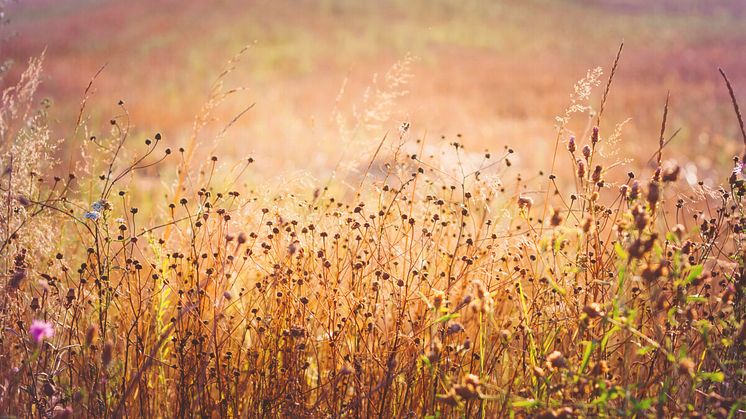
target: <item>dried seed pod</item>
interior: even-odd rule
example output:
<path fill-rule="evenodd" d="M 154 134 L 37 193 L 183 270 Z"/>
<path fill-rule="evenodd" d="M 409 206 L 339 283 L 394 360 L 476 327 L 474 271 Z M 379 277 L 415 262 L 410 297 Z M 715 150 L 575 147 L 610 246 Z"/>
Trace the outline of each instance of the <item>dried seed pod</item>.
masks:
<path fill-rule="evenodd" d="M 551 226 L 556 227 L 560 225 L 561 225 L 564 220 L 564 218 L 561 213 L 562 212 L 558 209 L 554 208 L 552 211 L 552 216 L 551 214 L 550 222 Z"/>
<path fill-rule="evenodd" d="M 631 200 L 635 200 L 639 197 L 640 193 L 640 187 L 639 183 L 636 179 L 632 184 L 629 194 L 629 199 Z"/>
<path fill-rule="evenodd" d="M 568 141 L 567 148 L 569 152 L 574 154 L 574 153 L 576 150 L 576 146 L 575 137 L 571 135 Z"/>
<path fill-rule="evenodd" d="M 592 374 L 597 376 L 607 374 L 610 370 L 610 369 L 606 360 L 602 360 L 593 366 L 592 370 Z"/>
<path fill-rule="evenodd" d="M 436 339 L 432 341 L 430 346 L 430 350 L 427 357 L 431 364 L 437 362 L 440 358 L 441 353 L 443 346 L 439 340 Z"/>
<path fill-rule="evenodd" d="M 602 170 L 603 170 L 602 166 L 598 165 L 596 165 L 592 174 L 591 180 L 595 183 L 599 183 L 601 180 Z"/>
<path fill-rule="evenodd" d="M 655 208 L 660 198 L 660 188 L 658 182 L 651 182 L 648 186 L 647 200 L 651 208 Z"/>
<path fill-rule="evenodd" d="M 598 143 L 599 139 L 599 127 L 595 126 L 594 126 L 592 130 L 591 139 L 591 143 L 594 145 Z"/>
<path fill-rule="evenodd" d="M 567 367 L 568 365 L 567 361 L 561 352 L 555 350 L 547 356 L 546 360 L 546 364 L 549 369 L 553 370 Z"/>
<path fill-rule="evenodd" d="M 584 307 L 583 311 L 588 317 L 593 319 L 604 316 L 604 312 L 600 304 L 595 302 Z"/>
<path fill-rule="evenodd" d="M 577 162 L 577 174 L 578 178 L 583 179 L 585 178 L 586 174 L 586 165 L 584 160 L 578 159 Z"/>
<path fill-rule="evenodd" d="M 42 387 L 42 391 L 45 396 L 50 397 L 54 395 L 56 390 L 53 384 L 48 381 L 44 383 Z"/>
<path fill-rule="evenodd" d="M 595 224 L 593 219 L 590 215 L 586 215 L 586 216 L 583 221 L 582 227 L 582 231 L 586 234 L 589 234 L 593 232 Z"/>
<path fill-rule="evenodd" d="M 626 184 L 624 184 L 619 187 L 620 192 L 621 196 L 624 198 L 628 198 L 629 192 L 629 186 Z"/>
<path fill-rule="evenodd" d="M 98 336 L 98 328 L 95 324 L 91 324 L 86 331 L 85 340 L 86 347 L 87 346 L 91 346 Z"/>
<path fill-rule="evenodd" d="M 665 170 L 662 176 L 663 183 L 664 182 L 675 182 L 678 178 L 680 172 L 680 168 L 678 165 L 671 168 L 669 168 Z"/>
<path fill-rule="evenodd" d="M 107 368 L 111 362 L 113 358 L 114 352 L 114 345 L 112 341 L 108 340 L 103 347 L 102 354 L 102 358 L 103 368 Z"/>
<path fill-rule="evenodd" d="M 56 406 L 53 411 L 52 418 L 55 419 L 69 419 L 73 417 L 73 412 L 72 407 L 68 406 L 66 407 Z"/>
<path fill-rule="evenodd" d="M 695 368 L 696 366 L 694 362 L 691 358 L 685 357 L 680 359 L 678 363 L 678 369 L 681 374 L 686 375 L 693 377 L 695 372 Z"/>
<path fill-rule="evenodd" d="M 530 210 L 533 205 L 533 199 L 529 197 L 523 196 L 519 196 L 518 200 L 518 204 L 519 208 L 524 209 Z"/>
<path fill-rule="evenodd" d="M 459 333 L 464 331 L 464 327 L 459 323 L 455 322 L 449 325 L 446 331 L 446 335 L 449 336 L 454 334 Z"/>

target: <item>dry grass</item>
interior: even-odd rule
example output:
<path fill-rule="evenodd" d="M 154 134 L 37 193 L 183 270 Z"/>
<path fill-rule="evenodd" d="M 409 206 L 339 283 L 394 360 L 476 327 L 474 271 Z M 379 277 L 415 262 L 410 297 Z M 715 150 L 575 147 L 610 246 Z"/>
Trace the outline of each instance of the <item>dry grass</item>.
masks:
<path fill-rule="evenodd" d="M 3 93 L 0 232 L 4 294 L 1 304 L 0 411 L 21 416 L 60 417 L 259 417 L 500 417 L 508 415 L 550 417 L 637 415 L 739 417 L 746 408 L 743 358 L 746 350 L 744 233 L 746 185 L 740 160 L 719 189 L 690 188 L 678 179 L 681 169 L 666 158 L 667 118 L 673 112 L 667 100 L 651 173 L 625 174 L 620 161 L 601 152 L 617 134 L 600 131 L 602 112 L 595 113 L 591 93 L 597 85 L 605 86 L 599 110 L 614 96 L 613 79 L 594 69 L 575 88 L 572 103 L 557 121 L 556 152 L 536 179 L 523 178 L 512 169 L 513 149 L 468 153 L 457 139 L 444 154 L 433 152 L 427 136 L 416 136 L 407 125 L 384 138 L 361 166 L 369 170 L 348 184 L 337 180 L 282 185 L 251 184 L 252 158 L 233 166 L 221 166 L 218 156 L 202 161 L 188 150 L 165 148 L 160 133 L 144 141 L 131 134 L 129 112 L 123 103 L 104 135 L 90 136 L 82 124 L 75 131 L 87 134 L 80 165 L 40 164 L 54 149 L 43 115 L 31 106 L 42 62 L 34 60 L 18 86 Z M 595 125 L 569 140 L 568 123 L 597 114 Z M 174 182 L 142 189 L 153 169 Z M 210 105 L 195 123 L 194 143 L 200 142 L 199 124 L 208 118 Z M 218 82 L 214 101 L 226 94 Z M 359 125 L 376 118 L 363 112 Z M 47 175 L 65 169 L 65 176 Z"/>

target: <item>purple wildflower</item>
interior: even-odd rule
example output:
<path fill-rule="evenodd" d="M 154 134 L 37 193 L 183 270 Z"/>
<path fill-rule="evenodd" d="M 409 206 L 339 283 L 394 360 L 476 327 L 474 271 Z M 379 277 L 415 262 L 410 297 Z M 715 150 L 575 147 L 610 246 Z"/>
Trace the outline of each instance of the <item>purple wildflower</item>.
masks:
<path fill-rule="evenodd" d="M 98 211 L 89 211 L 84 214 L 84 217 L 87 219 L 95 221 L 99 219 L 101 215 Z"/>
<path fill-rule="evenodd" d="M 34 341 L 39 344 L 43 339 L 48 339 L 54 336 L 54 329 L 51 323 L 39 320 L 33 320 L 31 325 L 29 329 L 29 333 Z"/>

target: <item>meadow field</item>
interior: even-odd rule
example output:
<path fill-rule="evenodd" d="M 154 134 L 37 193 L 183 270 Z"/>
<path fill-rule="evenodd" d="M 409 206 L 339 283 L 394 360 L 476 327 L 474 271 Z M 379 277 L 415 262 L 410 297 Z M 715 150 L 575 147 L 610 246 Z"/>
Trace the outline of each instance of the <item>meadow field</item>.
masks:
<path fill-rule="evenodd" d="M 746 128 L 746 3 L 728 0 L 666 0 L 344 1 L 0 0 L 0 171 L 0 416 L 57 418 L 184 417 L 444 417 L 695 417 L 736 418 L 746 416 Z"/>

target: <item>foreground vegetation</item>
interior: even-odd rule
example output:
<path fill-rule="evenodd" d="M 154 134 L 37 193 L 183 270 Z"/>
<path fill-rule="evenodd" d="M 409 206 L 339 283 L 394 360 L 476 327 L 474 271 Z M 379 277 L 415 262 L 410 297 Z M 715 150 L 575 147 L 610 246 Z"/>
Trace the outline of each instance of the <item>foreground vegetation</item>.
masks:
<path fill-rule="evenodd" d="M 539 179 L 526 181 L 513 170 L 511 149 L 474 154 L 455 141 L 447 152 L 457 167 L 446 165 L 444 156 L 425 152 L 427 138 L 414 138 L 407 125 L 383 138 L 361 176 L 352 181 L 267 192 L 242 180 L 253 169 L 251 157 L 235 168 L 221 167 L 218 156 L 200 160 L 192 147 L 169 150 L 158 133 L 147 139 L 133 137 L 125 104 L 104 135 L 87 135 L 80 119 L 71 139 L 86 135 L 79 163 L 55 162 L 55 137 L 46 126 L 46 108 L 32 106 L 42 62 L 35 59 L 17 86 L 3 94 L 0 232 L 4 294 L 1 302 L 0 411 L 21 416 L 62 417 L 182 416 L 401 417 L 497 417 L 515 414 L 551 417 L 640 415 L 738 417 L 746 408 L 743 356 L 746 351 L 744 229 L 744 169 L 738 157 L 720 188 L 686 187 L 679 178 L 682 170 L 665 159 L 667 105 L 649 173 L 627 173 L 609 156 L 620 133 L 601 119 L 618 61 L 614 63 L 596 111 L 587 104 L 602 74 L 596 69 L 577 84 L 571 105 L 558 119 L 555 149 Z M 153 168 L 173 174 L 173 184 L 142 191 Z M 571 118 L 592 116 L 587 131 L 572 137 L 566 128 Z"/>

